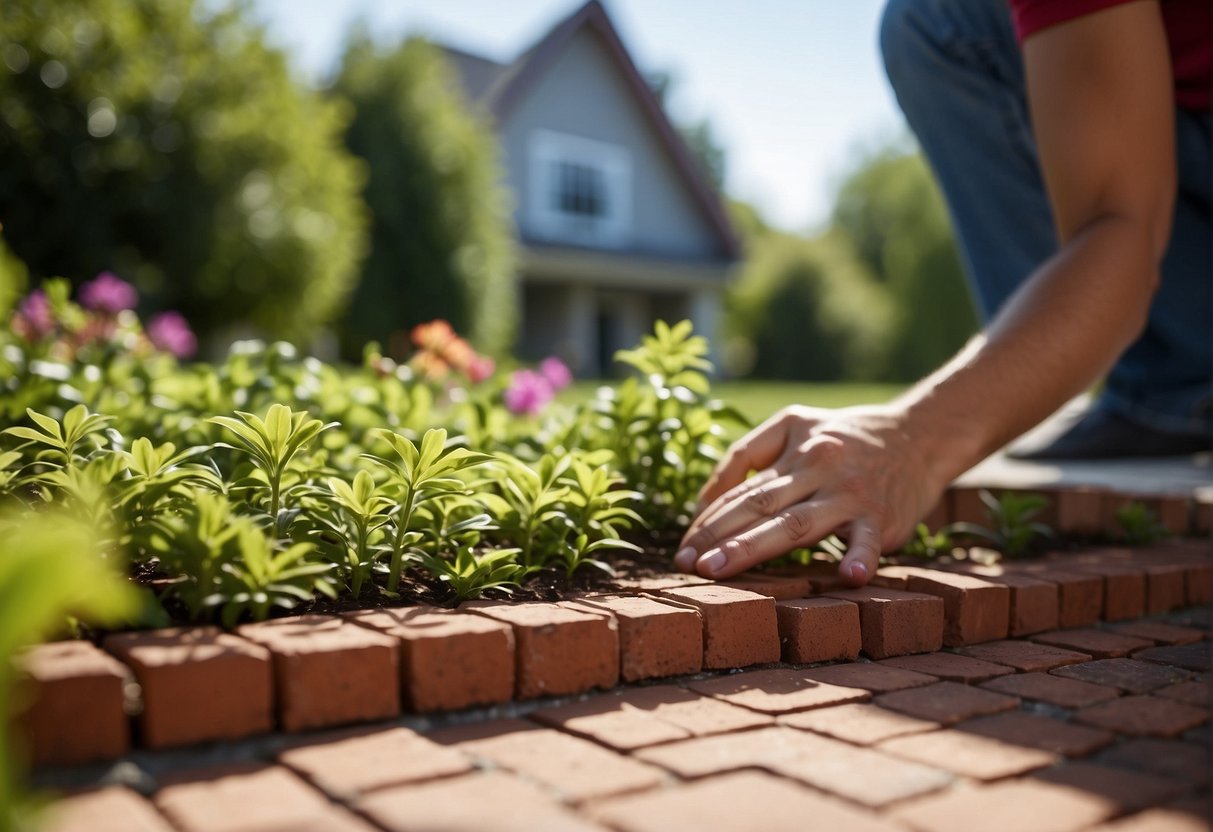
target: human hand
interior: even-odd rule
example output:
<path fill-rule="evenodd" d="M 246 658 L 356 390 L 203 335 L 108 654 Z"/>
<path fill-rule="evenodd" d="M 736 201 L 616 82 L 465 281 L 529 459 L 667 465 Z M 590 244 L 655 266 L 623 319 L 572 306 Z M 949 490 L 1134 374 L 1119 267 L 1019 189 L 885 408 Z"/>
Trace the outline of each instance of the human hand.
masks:
<path fill-rule="evenodd" d="M 734 444 L 701 491 L 698 514 L 685 535 L 674 562 L 679 569 L 712 578 L 724 579 L 793 549 L 811 545 L 835 532 L 847 541 L 847 551 L 839 571 L 844 580 L 855 586 L 864 585 L 876 571 L 880 553 L 902 544 L 945 489 L 946 482 L 936 482 L 927 463 L 927 443 L 912 435 L 902 412 L 892 405 L 834 410 L 795 406 L 784 409 Z"/>

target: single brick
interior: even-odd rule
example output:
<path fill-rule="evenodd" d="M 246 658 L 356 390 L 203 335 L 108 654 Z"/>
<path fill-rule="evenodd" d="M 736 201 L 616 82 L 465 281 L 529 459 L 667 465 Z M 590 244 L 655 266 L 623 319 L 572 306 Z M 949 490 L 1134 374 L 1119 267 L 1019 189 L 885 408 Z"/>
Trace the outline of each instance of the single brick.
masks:
<path fill-rule="evenodd" d="M 164 748 L 214 740 L 234 739 L 267 732 L 273 728 L 273 689 L 271 656 L 267 649 L 213 627 L 197 627 L 114 634 L 105 639 L 104 646 L 132 669 L 142 690 L 143 710 L 140 719 L 142 744 L 150 748 Z"/>
<path fill-rule="evenodd" d="M 365 796 L 356 807 L 377 824 L 392 832 L 456 832 L 491 829 L 495 832 L 602 832 L 600 827 L 582 819 L 537 786 L 501 772 L 489 771 L 422 784 L 391 788 Z"/>
<path fill-rule="evenodd" d="M 931 675 L 941 679 L 972 684 L 1015 672 L 1012 668 L 953 653 L 938 652 L 934 653 L 890 658 L 879 662 L 884 665 Z"/>
<path fill-rule="evenodd" d="M 907 591 L 938 596 L 945 604 L 943 645 L 953 647 L 1005 638 L 1008 633 L 1010 617 L 1010 588 L 975 576 L 914 567 L 904 567 Z"/>
<path fill-rule="evenodd" d="M 656 593 L 668 589 L 677 589 L 689 586 L 714 584 L 711 580 L 696 575 L 674 572 L 665 574 L 638 578 L 618 578 L 613 581 L 614 585 L 625 591 L 635 593 Z"/>
<path fill-rule="evenodd" d="M 677 829 L 710 829 L 719 832 L 752 832 L 758 823 L 765 832 L 803 832 L 808 817 L 815 828 L 854 832 L 893 832 L 897 828 L 869 813 L 857 809 L 845 803 L 764 772 L 747 771 L 680 785 L 667 789 L 604 801 L 594 807 L 592 817 L 622 832 L 666 832 Z"/>
<path fill-rule="evenodd" d="M 1102 762 L 1112 765 L 1145 772 L 1188 783 L 1194 786 L 1207 786 L 1210 779 L 1210 749 L 1200 744 L 1170 740 L 1139 738 L 1121 743 L 1107 750 L 1100 758 Z"/>
<path fill-rule="evenodd" d="M 1008 635 L 1012 637 L 1023 636 L 1058 628 L 1060 617 L 1060 592 L 1057 584 L 1024 575 L 1003 574 L 995 576 L 982 576 L 986 581 L 1006 586 L 1010 593 L 1010 606 L 1008 628 Z"/>
<path fill-rule="evenodd" d="M 516 696 L 522 700 L 539 696 L 579 693 L 596 687 L 609 688 L 617 683 L 620 670 L 620 652 L 618 628 L 614 618 L 545 603 L 500 604 L 489 602 L 473 602 L 460 607 L 513 626 L 516 647 L 515 658 Z"/>
<path fill-rule="evenodd" d="M 288 830 L 304 832 L 371 832 L 372 827 L 348 811 L 337 806 L 284 767 L 257 764 L 243 764 L 214 769 L 206 769 L 172 776 L 152 799 L 158 808 L 183 832 L 243 832 L 247 830 Z"/>
<path fill-rule="evenodd" d="M 829 596 L 858 604 L 863 650 L 870 658 L 878 659 L 914 653 L 934 652 L 942 646 L 944 622 L 944 602 L 935 596 L 870 586 L 864 588 L 831 592 Z"/>
<path fill-rule="evenodd" d="M 1032 636 L 1032 640 L 1042 643 L 1086 653 L 1097 658 L 1116 658 L 1123 657 L 1136 650 L 1150 646 L 1150 642 L 1140 639 L 1111 632 L 1087 628 L 1062 630 L 1039 634 Z"/>
<path fill-rule="evenodd" d="M 721 585 L 705 585 L 662 590 L 659 596 L 696 608 L 703 618 L 704 646 L 703 668 L 708 669 L 725 669 L 780 661 L 780 645 L 774 598 Z"/>
<path fill-rule="evenodd" d="M 1184 808 L 1172 806 L 1149 809 L 1125 818 L 1097 827 L 1095 832 L 1208 832 L 1210 825 L 1208 819 L 1211 811 L 1207 800 L 1197 801 L 1197 805 L 1190 808 Z"/>
<path fill-rule="evenodd" d="M 396 639 L 334 616 L 307 615 L 272 620 L 242 626 L 236 630 L 238 634 L 269 649 L 272 654 L 279 723 L 284 730 L 291 731 L 392 718 L 400 712 L 399 679 L 399 653 Z"/>
<path fill-rule="evenodd" d="M 279 754 L 278 761 L 294 770 L 331 795 L 343 800 L 381 788 L 465 773 L 473 769 L 470 760 L 458 751 L 438 744 L 404 726 L 346 732 L 332 737 L 315 740 L 287 749 Z"/>
<path fill-rule="evenodd" d="M 784 661 L 795 663 L 808 663 L 839 660 L 852 660 L 857 659 L 861 644 L 859 607 L 854 603 L 835 598 L 817 597 L 776 602 L 776 611 Z"/>
<path fill-rule="evenodd" d="M 1148 695 L 1135 695 L 1120 698 L 1080 709 L 1074 713 L 1073 719 L 1078 722 L 1134 736 L 1173 737 L 1206 722 L 1209 716 L 1208 709 L 1193 706 L 1174 700 Z"/>
<path fill-rule="evenodd" d="M 953 682 L 944 681 L 929 686 L 887 693 L 876 698 L 876 704 L 919 718 L 935 721 L 945 725 L 950 725 L 976 716 L 996 713 L 1016 708 L 1019 704 L 1018 698 Z"/>
<path fill-rule="evenodd" d="M 1171 685 L 1189 678 L 1190 674 L 1182 670 L 1132 659 L 1106 659 L 1055 669 L 1052 674 L 1116 688 L 1131 693 L 1146 693 L 1160 687 Z"/>
<path fill-rule="evenodd" d="M 530 718 L 545 725 L 582 736 L 621 751 L 628 751 L 670 741 L 772 724 L 771 718 L 672 686 L 664 686 L 657 688 L 640 688 L 596 696 L 589 699 L 557 707 L 541 708 L 530 714 Z"/>
<path fill-rule="evenodd" d="M 1033 701 L 1043 702 L 1065 708 L 1075 708 L 1107 701 L 1120 695 L 1117 689 L 1082 681 L 1064 678 L 1046 673 L 1032 672 L 997 678 L 982 684 L 983 688 Z"/>
<path fill-rule="evenodd" d="M 1052 494 L 1056 507 L 1056 523 L 1054 527 L 1057 532 L 1064 534 L 1094 535 L 1104 532 L 1102 520 L 1103 490 L 1087 487 L 1067 487 L 1055 490 Z"/>
<path fill-rule="evenodd" d="M 1130 811 L 1160 804 L 1177 796 L 1186 789 L 1185 784 L 1172 779 L 1089 762 L 1073 762 L 1065 766 L 1036 774 L 1034 779 L 1069 788 L 1099 797 L 1111 803 L 1120 811 Z"/>
<path fill-rule="evenodd" d="M 1058 588 L 1059 598 L 1058 626 L 1065 629 L 1090 626 L 1095 624 L 1101 617 L 1104 587 L 1103 581 L 1099 576 L 1065 571 L 1048 563 L 1008 564 L 1007 569 L 1010 574 L 1024 575 L 1055 584 Z"/>
<path fill-rule="evenodd" d="M 964 655 L 990 662 L 1009 666 L 1021 671 L 1048 671 L 1055 667 L 1088 661 L 1092 658 L 1088 654 L 1028 641 L 1008 640 L 988 643 L 961 648 L 958 652 Z"/>
<path fill-rule="evenodd" d="M 1080 562 L 1066 561 L 1066 569 L 1099 576 L 1103 583 L 1102 611 L 1100 616 L 1107 621 L 1124 621 L 1141 617 L 1145 613 L 1147 580 L 1145 569 L 1124 562 L 1103 562 L 1084 560 Z"/>
<path fill-rule="evenodd" d="M 423 713 L 502 703 L 512 699 L 515 687 L 515 643 L 513 627 L 506 623 L 470 613 L 424 607 L 413 607 L 360 611 L 350 614 L 353 622 L 385 633 L 398 639 L 400 646 L 400 674 L 404 708 Z"/>
<path fill-rule="evenodd" d="M 760 572 L 746 572 L 721 584 L 723 585 L 771 597 L 778 601 L 806 598 L 812 590 L 808 574 L 790 575 L 782 575 Z"/>
<path fill-rule="evenodd" d="M 1121 634 L 1152 641 L 1159 646 L 1181 645 L 1199 642 L 1206 637 L 1206 632 L 1195 628 L 1178 626 L 1160 621 L 1144 619 L 1109 625 L 1108 629 Z"/>
<path fill-rule="evenodd" d="M 617 754 L 586 740 L 519 720 L 505 719 L 466 728 L 435 732 L 431 736 L 437 743 L 450 744 L 461 751 L 549 787 L 572 803 L 645 789 L 660 784 L 664 778 L 659 770 L 635 759 Z"/>
<path fill-rule="evenodd" d="M 172 832 L 172 828 L 147 800 L 129 789 L 121 786 L 108 786 L 64 797 L 48 807 L 38 827 L 43 832 Z"/>
<path fill-rule="evenodd" d="M 805 711 L 781 716 L 778 720 L 780 724 L 821 734 L 858 745 L 870 746 L 890 738 L 936 730 L 941 726 L 937 723 L 914 718 L 867 703 L 852 703 L 821 709 Z"/>
<path fill-rule="evenodd" d="M 16 719 L 16 732 L 23 740 L 33 765 L 69 765 L 114 759 L 126 753 L 130 745 L 130 725 L 124 710 L 124 688 L 130 675 L 128 670 L 113 657 L 86 641 L 65 641 L 32 647 L 18 655 L 15 662 L 19 675 L 28 678 L 31 703 Z"/>
<path fill-rule="evenodd" d="M 1049 717 L 1017 711 L 970 720 L 957 726 L 957 730 L 999 740 L 1006 743 L 1034 748 L 1068 757 L 1080 757 L 1089 755 L 1113 743 L 1117 737 L 1109 731 L 1076 725 Z"/>
<path fill-rule="evenodd" d="M 871 693 L 862 689 L 838 686 L 818 681 L 807 676 L 804 671 L 780 668 L 772 670 L 761 670 L 723 676 L 689 683 L 688 687 L 696 692 L 762 713 L 777 714 L 871 699 Z"/>
<path fill-rule="evenodd" d="M 1187 576 L 1188 570 L 1183 564 L 1153 564 L 1138 560 L 1135 565 L 1141 566 L 1146 574 L 1146 615 L 1154 615 L 1185 606 L 1187 594 Z"/>
<path fill-rule="evenodd" d="M 879 807 L 895 801 L 941 788 L 950 782 L 951 777 L 944 772 L 914 763 L 897 760 L 879 753 L 806 732 L 785 728 L 769 728 L 759 730 L 691 740 L 641 750 L 636 756 L 662 766 L 682 776 L 691 778 L 746 768 L 761 768 L 798 780 L 823 791 L 872 807 Z"/>
<path fill-rule="evenodd" d="M 816 668 L 805 670 L 806 677 L 831 684 L 864 689 L 879 693 L 932 684 L 937 681 L 936 677 L 872 663 L 862 663 L 857 662 Z"/>
<path fill-rule="evenodd" d="M 1183 702 L 1192 705 L 1207 707 L 1213 700 L 1213 685 L 1207 680 L 1192 680 L 1156 690 L 1155 695 Z"/>
<path fill-rule="evenodd" d="M 1185 601 L 1188 606 L 1207 605 L 1213 602 L 1213 564 L 1205 563 L 1189 563 L 1187 569 L 1185 580 Z"/>
<path fill-rule="evenodd" d="M 974 788 L 959 788 L 913 801 L 897 808 L 892 813 L 892 819 L 900 821 L 921 832 L 968 832 L 997 829 L 1001 832 L 1074 832 L 1109 818 L 1114 812 L 1112 805 L 1102 798 L 1073 789 L 1026 778 Z"/>
<path fill-rule="evenodd" d="M 1025 748 L 1018 744 L 955 730 L 946 729 L 935 732 L 891 739 L 880 744 L 879 751 L 946 770 L 958 775 L 985 781 L 996 780 L 1022 774 L 1055 764 L 1059 759 L 1055 754 L 1034 748 Z"/>
<path fill-rule="evenodd" d="M 1213 644 L 1206 641 L 1194 644 L 1160 647 L 1151 647 L 1137 651 L 1133 654 L 1135 658 L 1142 660 L 1164 664 L 1168 664 L 1198 672 L 1213 670 Z"/>
<path fill-rule="evenodd" d="M 646 597 L 596 597 L 576 602 L 592 610 L 610 612 L 617 620 L 620 643 L 620 677 L 626 682 L 676 675 L 697 673 L 703 666 L 703 625 L 699 611 L 668 604 Z"/>

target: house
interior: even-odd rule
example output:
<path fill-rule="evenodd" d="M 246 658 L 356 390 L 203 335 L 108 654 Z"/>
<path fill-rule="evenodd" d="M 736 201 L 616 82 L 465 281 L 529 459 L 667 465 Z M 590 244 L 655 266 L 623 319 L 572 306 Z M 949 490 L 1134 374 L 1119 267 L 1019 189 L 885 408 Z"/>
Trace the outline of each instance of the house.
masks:
<path fill-rule="evenodd" d="M 514 203 L 520 262 L 517 277 L 521 317 L 516 354 L 531 361 L 553 353 L 565 359 L 579 376 L 594 377 L 610 374 L 615 350 L 634 345 L 659 317 L 673 322 L 688 317 L 715 344 L 723 292 L 738 259 L 738 244 L 717 194 L 633 62 L 601 3 L 590 0 L 510 64 L 502 64 L 452 49 L 445 50 L 467 95 L 487 109 L 495 126 Z"/>

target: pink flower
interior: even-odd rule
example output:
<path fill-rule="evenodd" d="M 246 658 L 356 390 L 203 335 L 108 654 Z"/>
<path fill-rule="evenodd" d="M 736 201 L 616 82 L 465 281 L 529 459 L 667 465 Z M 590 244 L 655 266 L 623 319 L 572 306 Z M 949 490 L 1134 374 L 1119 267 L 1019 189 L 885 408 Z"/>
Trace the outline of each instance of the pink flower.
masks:
<path fill-rule="evenodd" d="M 50 303 L 44 291 L 38 288 L 22 300 L 17 309 L 19 321 L 18 327 L 32 340 L 43 337 L 54 329 L 55 323 Z"/>
<path fill-rule="evenodd" d="M 179 313 L 172 310 L 155 315 L 150 321 L 146 329 L 149 340 L 160 350 L 170 352 L 179 358 L 188 358 L 196 352 L 197 340 L 184 317 Z"/>
<path fill-rule="evenodd" d="M 570 370 L 559 358 L 552 356 L 541 361 L 539 372 L 555 391 L 563 389 L 571 383 L 572 377 Z"/>
<path fill-rule="evenodd" d="M 504 402 L 508 410 L 516 414 L 537 415 L 552 399 L 555 393 L 551 384 L 544 376 L 529 369 L 523 369 L 513 373 L 510 384 L 504 392 Z"/>
<path fill-rule="evenodd" d="M 132 285 L 122 280 L 110 272 L 102 272 L 93 280 L 82 285 L 80 291 L 80 301 L 83 306 L 91 310 L 110 314 L 114 314 L 127 309 L 132 309 L 138 304 L 138 294 Z"/>
<path fill-rule="evenodd" d="M 495 363 L 492 358 L 486 356 L 478 355 L 467 365 L 466 373 L 470 381 L 477 383 L 483 382 L 489 378 L 494 374 L 496 367 Z"/>

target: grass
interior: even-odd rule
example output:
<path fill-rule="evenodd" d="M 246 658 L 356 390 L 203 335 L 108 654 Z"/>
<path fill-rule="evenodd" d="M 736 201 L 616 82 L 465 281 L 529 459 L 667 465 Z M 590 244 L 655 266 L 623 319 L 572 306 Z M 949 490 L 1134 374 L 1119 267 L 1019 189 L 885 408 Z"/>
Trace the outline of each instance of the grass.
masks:
<path fill-rule="evenodd" d="M 713 384 L 713 395 L 731 405 L 756 424 L 764 420 L 783 407 L 793 404 L 800 404 L 831 408 L 888 401 L 905 389 L 905 385 L 869 383 L 819 383 L 764 381 L 725 381 Z M 602 382 L 584 381 L 576 382 L 560 394 L 560 401 L 571 404 L 591 397 Z"/>

